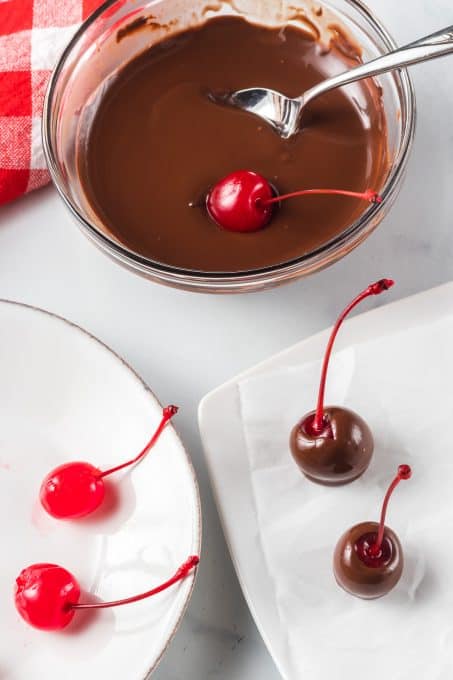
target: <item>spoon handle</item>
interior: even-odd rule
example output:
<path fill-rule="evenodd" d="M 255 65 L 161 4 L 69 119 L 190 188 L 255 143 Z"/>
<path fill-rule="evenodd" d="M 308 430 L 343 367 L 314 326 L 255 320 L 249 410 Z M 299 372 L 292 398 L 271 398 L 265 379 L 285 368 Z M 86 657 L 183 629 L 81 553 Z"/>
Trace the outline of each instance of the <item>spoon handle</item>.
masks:
<path fill-rule="evenodd" d="M 356 81 L 364 78 L 378 75 L 394 69 L 407 66 L 443 56 L 453 53 L 453 26 L 450 26 L 389 53 L 341 74 L 328 79 L 315 86 L 302 95 L 300 101 L 305 105 L 314 98 L 330 90 Z"/>

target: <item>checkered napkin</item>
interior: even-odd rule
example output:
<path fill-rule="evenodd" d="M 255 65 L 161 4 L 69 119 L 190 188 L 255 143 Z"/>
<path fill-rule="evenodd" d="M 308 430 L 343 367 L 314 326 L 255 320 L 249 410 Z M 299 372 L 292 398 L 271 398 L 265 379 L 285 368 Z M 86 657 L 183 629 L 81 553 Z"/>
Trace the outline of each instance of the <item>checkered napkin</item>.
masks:
<path fill-rule="evenodd" d="M 50 75 L 59 55 L 82 21 L 101 4 L 101 0 L 0 0 L 0 204 L 5 203 L 27 192 L 46 184 L 49 180 L 41 144 L 41 119 L 44 95 Z"/>

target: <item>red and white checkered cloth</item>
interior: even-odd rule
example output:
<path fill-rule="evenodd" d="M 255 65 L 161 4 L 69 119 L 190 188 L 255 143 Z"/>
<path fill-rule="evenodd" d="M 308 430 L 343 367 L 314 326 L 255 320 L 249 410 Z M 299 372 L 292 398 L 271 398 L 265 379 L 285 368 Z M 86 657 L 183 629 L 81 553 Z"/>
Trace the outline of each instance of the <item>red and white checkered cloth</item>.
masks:
<path fill-rule="evenodd" d="M 60 54 L 82 21 L 101 4 L 102 0 L 0 0 L 0 204 L 5 203 L 27 192 L 42 186 L 49 181 L 41 144 L 41 119 L 44 95 L 51 72 Z"/>

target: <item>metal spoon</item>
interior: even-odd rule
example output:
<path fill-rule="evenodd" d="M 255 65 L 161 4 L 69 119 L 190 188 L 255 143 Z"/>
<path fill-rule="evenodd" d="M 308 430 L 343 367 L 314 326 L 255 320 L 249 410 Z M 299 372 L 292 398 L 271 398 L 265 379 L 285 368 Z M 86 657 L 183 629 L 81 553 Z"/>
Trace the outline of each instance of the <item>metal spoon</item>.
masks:
<path fill-rule="evenodd" d="M 328 79 L 314 86 L 297 98 L 290 98 L 272 89 L 260 88 L 249 88 L 222 95 L 213 94 L 209 96 L 216 102 L 237 107 L 256 115 L 268 123 L 286 140 L 298 132 L 303 111 L 306 105 L 317 97 L 335 88 L 343 86 L 364 78 L 378 75 L 394 69 L 407 66 L 453 53 L 453 25 L 440 31 L 398 49 L 367 63 Z"/>

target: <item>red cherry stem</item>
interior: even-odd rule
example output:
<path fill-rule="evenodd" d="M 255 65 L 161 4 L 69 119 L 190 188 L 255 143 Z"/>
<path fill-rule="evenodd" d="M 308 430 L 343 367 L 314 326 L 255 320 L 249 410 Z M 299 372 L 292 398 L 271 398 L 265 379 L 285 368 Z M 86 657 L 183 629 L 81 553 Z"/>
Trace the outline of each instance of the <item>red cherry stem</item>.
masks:
<path fill-rule="evenodd" d="M 370 190 L 363 192 L 356 192 L 343 190 L 325 189 L 311 189 L 307 190 L 303 190 L 281 195 L 262 201 L 263 206 L 269 205 L 291 198 L 309 195 L 338 195 L 352 197 L 362 199 L 371 203 L 381 203 L 383 199 L 377 192 Z"/>
<path fill-rule="evenodd" d="M 324 418 L 324 403 L 326 379 L 329 362 L 334 342 L 340 327 L 346 317 L 361 301 L 370 296 L 379 294 L 387 290 L 394 285 L 393 279 L 382 279 L 372 284 L 371 284 L 354 299 L 342 312 L 338 318 L 334 326 L 329 339 L 324 357 L 321 374 L 317 405 L 316 411 L 311 428 L 314 434 L 320 435 L 325 429 L 326 425 Z"/>
<path fill-rule="evenodd" d="M 156 443 L 166 425 L 178 411 L 178 406 L 171 405 L 164 408 L 161 421 L 153 435 L 141 452 L 135 457 L 129 461 L 101 472 L 100 477 L 105 477 L 124 468 L 132 465 L 140 461 Z"/>
<path fill-rule="evenodd" d="M 158 586 L 146 592 L 130 597 L 114 601 L 107 602 L 67 604 L 69 609 L 98 609 L 114 607 L 136 602 L 150 597 L 171 587 L 172 585 L 185 578 L 189 573 L 199 562 L 199 556 L 190 556 L 187 560 L 170 579 Z"/>
<path fill-rule="evenodd" d="M 396 476 L 389 486 L 383 502 L 381 513 L 378 534 L 376 542 L 369 547 L 369 553 L 373 556 L 379 556 L 384 536 L 385 526 L 385 521 L 388 503 L 391 496 L 394 490 L 401 480 L 406 480 L 410 478 L 412 473 L 410 466 L 406 465 L 400 465 Z"/>

